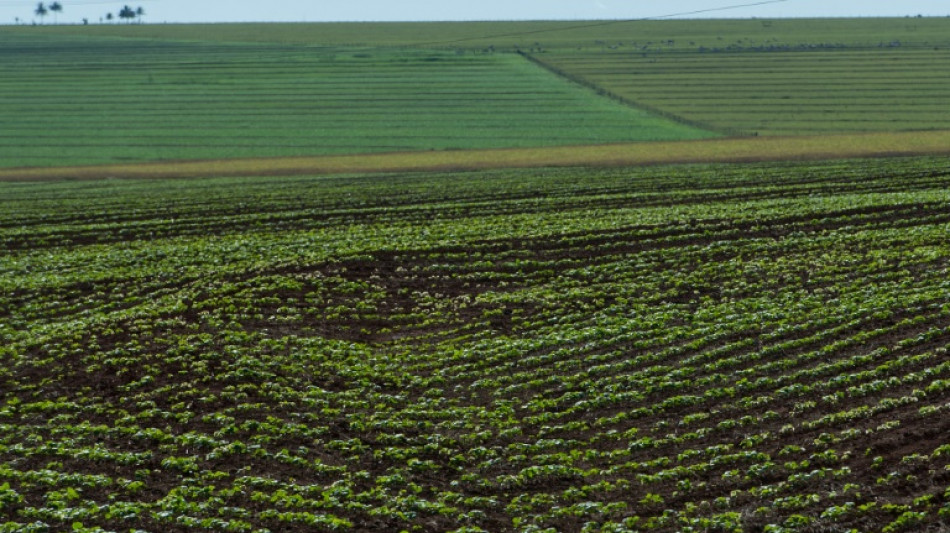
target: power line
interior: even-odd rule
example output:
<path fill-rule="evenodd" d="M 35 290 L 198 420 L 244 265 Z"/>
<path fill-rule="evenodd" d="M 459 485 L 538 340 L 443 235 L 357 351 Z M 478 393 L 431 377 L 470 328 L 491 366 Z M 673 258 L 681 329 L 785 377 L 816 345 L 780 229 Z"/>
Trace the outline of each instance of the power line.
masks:
<path fill-rule="evenodd" d="M 553 28 L 502 34 L 498 34 L 444 41 L 421 43 L 417 43 L 412 46 L 429 46 L 453 44 L 488 39 L 514 37 L 578 29 L 582 29 L 607 26 L 641 21 L 658 20 L 738 9 L 788 2 L 792 0 L 766 0 L 758 2 L 732 5 L 650 17 L 645 17 L 630 19 L 604 21 Z"/>
<path fill-rule="evenodd" d="M 701 10 L 652 17 L 648 17 L 640 20 L 654 20 L 701 14 L 737 9 L 748 7 L 754 7 L 771 4 L 781 3 L 791 1 L 789 0 L 768 0 L 745 4 L 728 6 L 716 8 L 709 8 Z"/>

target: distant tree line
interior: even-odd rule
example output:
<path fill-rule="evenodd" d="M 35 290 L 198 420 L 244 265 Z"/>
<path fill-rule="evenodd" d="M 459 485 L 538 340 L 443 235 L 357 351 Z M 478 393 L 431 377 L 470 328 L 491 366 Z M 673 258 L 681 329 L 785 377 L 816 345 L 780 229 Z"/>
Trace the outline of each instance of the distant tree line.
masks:
<path fill-rule="evenodd" d="M 47 6 L 44 2 L 39 2 L 34 10 L 34 14 L 39 17 L 41 24 L 47 14 L 54 13 L 54 23 L 56 23 L 57 15 L 63 11 L 63 7 L 60 2 L 54 1 Z M 125 20 L 131 23 L 134 21 L 140 22 L 145 13 L 144 8 L 140 6 L 134 9 L 128 5 L 124 5 L 121 10 L 118 11 L 117 15 L 120 20 Z M 104 18 L 100 18 L 100 23 L 104 20 L 110 22 L 114 20 L 115 17 L 111 12 L 106 14 Z M 88 19 L 83 19 L 84 24 L 88 23 Z M 20 23 L 19 17 L 17 17 L 15 22 Z"/>
<path fill-rule="evenodd" d="M 47 7 L 44 3 L 40 2 L 37 6 L 34 12 L 40 18 L 41 22 L 46 15 L 50 12 L 52 12 L 57 15 L 63 10 L 63 6 L 57 1 L 52 3 Z M 54 14 L 54 24 L 56 21 L 56 17 Z"/>
<path fill-rule="evenodd" d="M 129 5 L 124 5 L 122 9 L 118 13 L 118 18 L 126 20 L 130 23 L 137 19 L 140 23 L 142 15 L 144 17 L 145 11 L 141 6 L 133 10 Z"/>

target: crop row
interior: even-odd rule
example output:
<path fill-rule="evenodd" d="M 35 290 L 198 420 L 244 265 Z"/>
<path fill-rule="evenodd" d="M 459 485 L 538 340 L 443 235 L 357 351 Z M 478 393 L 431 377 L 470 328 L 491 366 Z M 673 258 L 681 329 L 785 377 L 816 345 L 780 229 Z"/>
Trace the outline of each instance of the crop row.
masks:
<path fill-rule="evenodd" d="M 806 531 L 811 530 L 908 531 L 947 527 L 950 510 L 950 467 L 946 415 L 950 405 L 950 251 L 947 246 L 950 169 L 944 159 L 894 159 L 820 164 L 662 167 L 653 169 L 503 171 L 447 175 L 0 184 L 0 236 L 8 251 L 0 259 L 0 530 L 297 531 Z"/>

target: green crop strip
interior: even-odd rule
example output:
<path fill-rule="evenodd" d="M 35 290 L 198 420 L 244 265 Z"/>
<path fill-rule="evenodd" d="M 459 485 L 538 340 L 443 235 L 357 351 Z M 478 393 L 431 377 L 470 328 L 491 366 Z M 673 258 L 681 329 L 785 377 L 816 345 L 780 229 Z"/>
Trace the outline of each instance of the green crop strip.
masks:
<path fill-rule="evenodd" d="M 537 55 L 536 60 L 564 74 L 632 103 L 709 128 L 743 135 L 809 135 L 842 132 L 897 131 L 950 128 L 950 111 L 944 103 L 950 98 L 950 53 L 947 48 L 905 48 L 790 50 L 780 47 L 766 50 L 670 51 L 644 54 L 636 51 L 585 52 Z"/>
<path fill-rule="evenodd" d="M 640 169 L 530 169 L 456 173 L 0 183 L 0 484 L 0 531 L 449 531 L 460 532 L 792 531 L 811 530 L 906 531 L 944 528 L 949 516 L 950 306 L 950 162 L 942 157 L 824 163 L 666 166 Z"/>
<path fill-rule="evenodd" d="M 552 146 L 627 141 L 707 138 L 714 134 L 673 123 L 600 97 L 586 89 L 568 83 L 515 55 L 474 52 L 313 47 L 264 44 L 245 45 L 104 39 L 5 34 L 0 39 L 0 165 L 7 167 L 68 165 L 157 160 L 208 159 L 479 148 Z"/>

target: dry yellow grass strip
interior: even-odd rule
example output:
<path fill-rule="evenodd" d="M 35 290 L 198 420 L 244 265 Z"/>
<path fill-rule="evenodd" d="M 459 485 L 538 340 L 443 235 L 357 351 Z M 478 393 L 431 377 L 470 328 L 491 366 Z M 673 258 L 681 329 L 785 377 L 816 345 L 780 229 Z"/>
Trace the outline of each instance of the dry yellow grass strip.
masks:
<path fill-rule="evenodd" d="M 921 155 L 950 155 L 950 131 L 855 134 L 811 137 L 773 137 L 536 148 L 370 154 L 363 155 L 182 161 L 96 166 L 0 169 L 0 181 L 119 178 L 179 178 L 229 176 L 314 175 L 349 173 L 461 170 L 562 166 L 630 166 L 678 163 L 699 163 L 810 160 Z"/>

